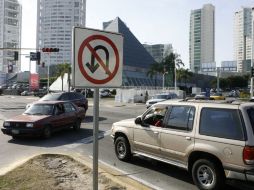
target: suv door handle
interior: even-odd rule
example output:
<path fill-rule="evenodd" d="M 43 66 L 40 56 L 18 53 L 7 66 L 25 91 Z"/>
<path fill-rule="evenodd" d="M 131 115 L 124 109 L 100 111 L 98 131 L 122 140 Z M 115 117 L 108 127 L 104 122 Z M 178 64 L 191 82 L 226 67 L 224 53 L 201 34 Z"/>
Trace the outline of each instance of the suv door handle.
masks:
<path fill-rule="evenodd" d="M 191 137 L 186 137 L 185 136 L 186 140 L 191 140 Z"/>

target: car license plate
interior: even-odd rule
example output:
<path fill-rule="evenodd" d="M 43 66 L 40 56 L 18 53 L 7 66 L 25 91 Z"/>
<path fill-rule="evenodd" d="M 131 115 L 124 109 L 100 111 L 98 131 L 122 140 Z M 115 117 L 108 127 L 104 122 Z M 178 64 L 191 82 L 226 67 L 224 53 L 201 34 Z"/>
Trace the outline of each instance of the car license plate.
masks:
<path fill-rule="evenodd" d="M 12 130 L 12 134 L 19 134 L 19 130 Z"/>

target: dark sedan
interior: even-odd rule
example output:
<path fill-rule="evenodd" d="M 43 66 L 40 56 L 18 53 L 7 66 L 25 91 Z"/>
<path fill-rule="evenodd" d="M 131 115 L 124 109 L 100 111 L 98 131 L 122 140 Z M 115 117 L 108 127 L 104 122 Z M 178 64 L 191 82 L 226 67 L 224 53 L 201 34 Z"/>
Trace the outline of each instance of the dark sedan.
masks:
<path fill-rule="evenodd" d="M 54 101 L 42 101 L 40 102 L 36 102 L 31 105 L 23 114 L 7 120 L 3 124 L 3 128 L 1 129 L 4 134 L 12 136 L 14 138 L 21 136 L 41 136 L 45 138 L 51 137 L 52 133 L 63 129 L 72 127 L 75 130 L 79 130 L 81 125 L 81 121 L 85 118 L 86 110 L 83 108 L 78 107 L 74 104 L 70 102 Z"/>
<path fill-rule="evenodd" d="M 40 99 L 38 100 L 41 101 L 68 101 L 73 103 L 79 107 L 83 107 L 86 111 L 88 108 L 88 101 L 85 96 L 79 93 L 75 92 L 60 92 L 56 93 L 50 93 L 46 95 Z M 26 109 L 30 106 L 32 105 L 30 104 L 29 103 L 26 107 Z"/>

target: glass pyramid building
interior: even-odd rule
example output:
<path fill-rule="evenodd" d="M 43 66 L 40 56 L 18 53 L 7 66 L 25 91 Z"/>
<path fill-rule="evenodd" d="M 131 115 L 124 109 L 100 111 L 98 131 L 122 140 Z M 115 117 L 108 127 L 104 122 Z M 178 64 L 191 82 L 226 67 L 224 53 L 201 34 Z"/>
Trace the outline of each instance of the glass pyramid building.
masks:
<path fill-rule="evenodd" d="M 134 35 L 132 33 L 122 20 L 118 17 L 117 18 L 108 22 L 104 22 L 103 25 L 103 29 L 107 31 L 115 32 L 120 33 L 124 36 L 123 49 L 123 86 L 143 86 L 141 87 L 148 86 L 158 86 L 162 83 L 161 78 L 157 77 L 157 81 L 154 80 L 147 76 L 147 71 L 149 70 L 149 66 L 153 63 L 155 63 L 154 59 L 147 51 Z"/>

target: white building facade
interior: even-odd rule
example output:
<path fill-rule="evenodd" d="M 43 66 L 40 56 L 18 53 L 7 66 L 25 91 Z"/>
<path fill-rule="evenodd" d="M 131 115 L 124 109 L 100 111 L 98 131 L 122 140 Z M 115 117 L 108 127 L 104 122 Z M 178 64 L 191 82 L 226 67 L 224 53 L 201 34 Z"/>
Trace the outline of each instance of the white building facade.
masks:
<path fill-rule="evenodd" d="M 20 58 L 21 36 L 22 13 L 22 8 L 18 0 L 0 0 L 0 48 L 4 48 L 0 50 L 0 72 L 7 73 L 15 73 L 21 70 Z M 18 60 L 14 60 L 14 52 L 17 51 L 18 53 Z"/>
<path fill-rule="evenodd" d="M 71 59 L 72 55 L 71 51 L 72 47 L 72 27 L 77 26 L 84 27 L 86 19 L 86 0 L 37 0 L 37 41 L 36 45 L 38 50 L 41 51 L 41 58 L 41 62 L 45 62 L 45 65 L 53 65 L 65 63 L 71 63 Z M 40 50 L 43 48 L 59 48 L 59 52 L 51 53 L 44 53 Z"/>
<path fill-rule="evenodd" d="M 249 60 L 251 59 L 252 45 L 252 18 L 253 12 L 252 8 L 244 7 L 242 7 L 239 11 L 235 12 L 234 17 L 234 58 L 237 62 L 237 70 L 238 72 L 242 72 L 246 71 L 247 66 L 243 60 Z"/>
<path fill-rule="evenodd" d="M 190 22 L 189 45 L 189 57 L 190 67 L 191 71 L 196 73 L 201 72 L 202 64 L 205 63 L 214 63 L 215 61 L 215 8 L 213 5 L 209 4 L 205 4 L 201 9 L 192 10 L 191 13 L 190 18 Z"/>
<path fill-rule="evenodd" d="M 156 61 L 157 62 L 159 63 L 160 62 L 167 56 L 171 54 L 169 53 L 173 53 L 173 49 L 172 44 L 143 44 L 143 45 L 145 48 Z"/>

